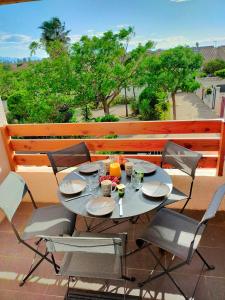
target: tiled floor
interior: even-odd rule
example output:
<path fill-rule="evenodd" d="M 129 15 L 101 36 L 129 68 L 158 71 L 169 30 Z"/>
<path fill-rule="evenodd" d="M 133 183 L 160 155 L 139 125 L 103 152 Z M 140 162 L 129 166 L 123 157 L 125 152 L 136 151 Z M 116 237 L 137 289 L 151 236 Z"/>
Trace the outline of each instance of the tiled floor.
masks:
<path fill-rule="evenodd" d="M 23 287 L 19 287 L 18 283 L 27 272 L 33 257 L 33 253 L 22 245 L 19 245 L 11 228 L 7 221 L 3 220 L 0 224 L 0 299 L 14 300 L 21 299 L 25 300 L 30 299 L 35 300 L 39 299 L 48 300 L 64 299 L 67 286 L 67 282 L 66 278 L 62 278 L 55 275 L 52 267 L 48 263 L 43 262 L 29 281 Z M 216 269 L 212 271 L 204 271 L 199 281 L 194 297 L 194 299 L 201 300 L 221 300 L 225 299 L 225 214 L 220 213 L 208 226 L 201 242 L 201 251 L 209 261 L 210 263 L 215 265 Z M 170 300 L 183 299 L 168 277 L 158 279 L 151 283 L 146 285 L 141 291 L 137 288 L 137 282 L 145 278 L 154 265 L 154 261 L 147 249 L 128 257 L 127 262 L 129 275 L 133 275 L 137 278 L 136 282 L 127 284 L 127 293 L 140 296 L 140 299 L 157 299 Z M 198 257 L 194 257 L 192 264 L 173 272 L 173 275 L 184 289 L 188 296 L 191 297 L 196 283 L 198 279 L 198 275 L 202 268 L 202 264 Z M 127 222 L 116 227 L 113 231 L 122 232 L 127 231 L 129 236 L 128 248 L 135 249 L 135 239 L 139 236 L 146 226 L 148 221 L 146 217 L 142 217 L 136 225 Z M 31 206 L 28 204 L 22 204 L 15 217 L 15 223 L 21 231 L 31 212 Z M 104 282 L 85 280 L 81 279 L 74 283 L 75 287 L 90 289 L 104 289 Z M 113 292 L 123 292 L 123 285 L 119 282 L 111 282 L 107 290 Z M 201 213 L 190 211 L 185 212 L 198 219 L 201 217 Z M 84 227 L 82 219 L 78 219 L 78 230 L 83 230 Z M 165 262 L 168 263 L 169 255 L 165 256 Z M 59 261 L 63 257 L 59 255 L 55 258 Z"/>

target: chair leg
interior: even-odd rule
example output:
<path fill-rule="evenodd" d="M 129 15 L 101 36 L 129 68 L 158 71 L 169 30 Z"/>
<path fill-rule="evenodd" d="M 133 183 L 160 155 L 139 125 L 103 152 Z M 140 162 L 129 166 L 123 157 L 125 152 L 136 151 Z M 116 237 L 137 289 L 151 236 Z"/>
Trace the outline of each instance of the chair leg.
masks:
<path fill-rule="evenodd" d="M 198 250 L 196 250 L 196 252 L 205 265 L 207 266 L 208 270 L 214 270 L 215 268 L 215 266 L 213 265 L 209 265 L 207 262 Z"/>
<path fill-rule="evenodd" d="M 57 275 L 59 272 L 59 266 L 56 264 L 55 259 L 53 254 L 51 254 L 52 262 L 53 260 L 54 268 Z"/>
<path fill-rule="evenodd" d="M 160 265 L 163 270 L 163 272 L 152 277 L 150 276 L 144 281 L 138 284 L 138 285 L 140 288 L 144 286 L 147 282 L 150 282 L 166 274 L 171 280 L 177 288 L 182 295 L 183 295 L 186 300 L 188 300 L 188 298 L 178 284 L 175 279 L 171 276 L 170 272 L 184 265 L 186 263 L 184 262 L 183 262 L 171 268 L 167 269 L 164 266 L 161 262 L 160 260 L 155 254 L 152 250 L 150 246 L 149 249 L 151 253 L 155 259 L 157 263 L 157 265 Z"/>
<path fill-rule="evenodd" d="M 43 239 L 44 238 L 41 238 L 35 242 L 35 245 L 38 246 Z"/>
<path fill-rule="evenodd" d="M 185 203 L 181 210 L 180 209 L 180 213 L 184 213 L 183 212 L 188 203 L 190 199 L 191 198 L 188 198 Z"/>
<path fill-rule="evenodd" d="M 48 251 L 36 264 L 34 267 L 33 266 L 27 275 L 26 275 L 20 283 L 20 284 L 18 285 L 22 287 L 25 283 L 27 280 L 31 275 L 37 268 L 46 257 L 47 257 L 48 253 Z"/>
<path fill-rule="evenodd" d="M 68 279 L 67 285 L 67 289 L 66 293 L 65 298 L 67 300 L 69 295 L 69 290 L 70 280 L 71 276 L 69 276 Z"/>

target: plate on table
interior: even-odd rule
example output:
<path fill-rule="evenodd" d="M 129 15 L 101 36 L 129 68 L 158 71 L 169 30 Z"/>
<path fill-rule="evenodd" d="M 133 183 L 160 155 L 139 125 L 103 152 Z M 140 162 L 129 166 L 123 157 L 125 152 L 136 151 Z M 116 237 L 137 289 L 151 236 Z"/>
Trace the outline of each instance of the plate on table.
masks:
<path fill-rule="evenodd" d="M 115 207 L 115 202 L 113 198 L 109 197 L 107 197 L 99 196 L 99 197 L 91 199 L 87 204 L 86 207 L 87 212 L 92 215 L 97 216 L 102 216 L 110 214 L 114 209 Z"/>
<path fill-rule="evenodd" d="M 91 164 L 86 164 L 79 167 L 79 172 L 85 174 L 92 174 L 98 171 L 100 168 L 99 164 L 95 164 L 89 163 Z"/>
<path fill-rule="evenodd" d="M 164 183 L 163 183 L 159 181 L 150 181 L 152 182 L 147 182 L 143 184 L 142 189 L 143 194 L 149 197 L 154 198 L 161 198 L 166 196 L 169 194 L 170 190 L 169 186 Z"/>
<path fill-rule="evenodd" d="M 143 175 L 148 175 L 154 173 L 156 171 L 157 167 L 156 165 L 148 163 L 142 162 L 137 162 L 139 163 L 135 163 L 134 169 L 137 171 L 140 170 L 145 174 Z"/>
<path fill-rule="evenodd" d="M 69 180 L 65 180 L 60 184 L 59 188 L 61 193 L 69 195 L 76 194 L 82 192 L 85 188 L 87 184 L 85 181 L 77 179 L 73 179 Z"/>

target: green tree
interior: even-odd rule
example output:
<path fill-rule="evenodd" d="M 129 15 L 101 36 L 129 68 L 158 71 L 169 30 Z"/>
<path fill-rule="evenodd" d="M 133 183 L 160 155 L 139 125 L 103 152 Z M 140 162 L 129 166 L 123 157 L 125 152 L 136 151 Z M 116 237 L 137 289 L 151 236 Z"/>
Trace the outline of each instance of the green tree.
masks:
<path fill-rule="evenodd" d="M 146 82 L 149 87 L 156 91 L 163 91 L 171 93 L 173 108 L 173 119 L 176 119 L 176 93 L 179 91 L 188 92 L 192 92 L 196 90 L 200 85 L 195 79 L 195 77 L 202 64 L 203 60 L 202 56 L 191 49 L 187 47 L 179 46 L 178 47 L 171 49 L 163 51 L 159 56 L 156 55 L 150 56 L 147 62 L 147 67 L 148 71 L 143 75 L 142 81 Z"/>
<path fill-rule="evenodd" d="M 51 57 L 58 54 L 59 55 L 63 52 L 67 51 L 69 42 L 70 42 L 70 39 L 68 35 L 70 31 L 65 29 L 65 23 L 62 23 L 59 18 L 55 17 L 53 17 L 48 21 L 44 21 L 40 27 L 39 27 L 42 31 L 40 41 L 38 42 L 34 41 L 30 44 L 29 48 L 31 52 L 31 55 L 35 54 L 37 49 L 40 48 L 44 48 L 46 51 Z"/>
<path fill-rule="evenodd" d="M 128 45 L 131 38 L 134 34 L 134 28 L 130 27 L 127 29 L 123 29 L 118 33 L 114 33 L 111 31 L 106 32 L 100 37 L 93 37 L 83 36 L 78 43 L 73 44 L 71 54 L 73 67 L 79 83 L 76 92 L 77 93 L 76 100 L 83 105 L 90 102 L 102 103 L 106 115 L 109 114 L 109 107 L 112 102 L 125 86 L 129 86 L 129 83 L 138 71 L 138 69 L 147 55 L 147 50 L 152 47 L 153 43 L 149 42 L 144 45 L 139 45 L 134 49 L 127 53 Z"/>
<path fill-rule="evenodd" d="M 7 99 L 11 93 L 11 92 L 15 87 L 16 89 L 16 83 L 14 73 L 15 73 L 12 69 L 10 65 L 6 64 L 0 64 L 0 96 L 2 99 L 3 100 L 7 100 Z"/>
<path fill-rule="evenodd" d="M 220 59 L 215 59 L 205 63 L 203 67 L 203 71 L 207 74 L 215 75 L 215 72 L 220 70 L 225 69 L 225 61 Z"/>
<path fill-rule="evenodd" d="M 53 59 L 52 58 L 44 59 L 39 62 L 31 63 L 24 69 L 22 69 L 16 73 L 17 89 L 12 90 L 8 102 L 9 112 L 10 110 L 9 121 L 16 121 L 20 123 L 69 122 L 74 119 L 74 112 L 75 108 L 73 102 L 74 96 L 71 91 L 71 86 L 76 86 L 72 72 L 69 55 L 65 54 Z"/>

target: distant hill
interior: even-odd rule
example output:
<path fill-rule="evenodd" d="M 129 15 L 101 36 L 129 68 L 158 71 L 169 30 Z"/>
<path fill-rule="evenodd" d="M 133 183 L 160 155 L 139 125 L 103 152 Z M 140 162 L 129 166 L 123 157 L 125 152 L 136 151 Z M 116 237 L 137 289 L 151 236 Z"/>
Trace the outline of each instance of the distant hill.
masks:
<path fill-rule="evenodd" d="M 12 57 L 1 57 L 0 55 L 0 63 L 5 63 L 12 64 L 23 63 L 31 61 L 40 61 L 41 59 L 42 58 L 34 56 L 32 57 L 26 57 L 22 58 Z"/>

